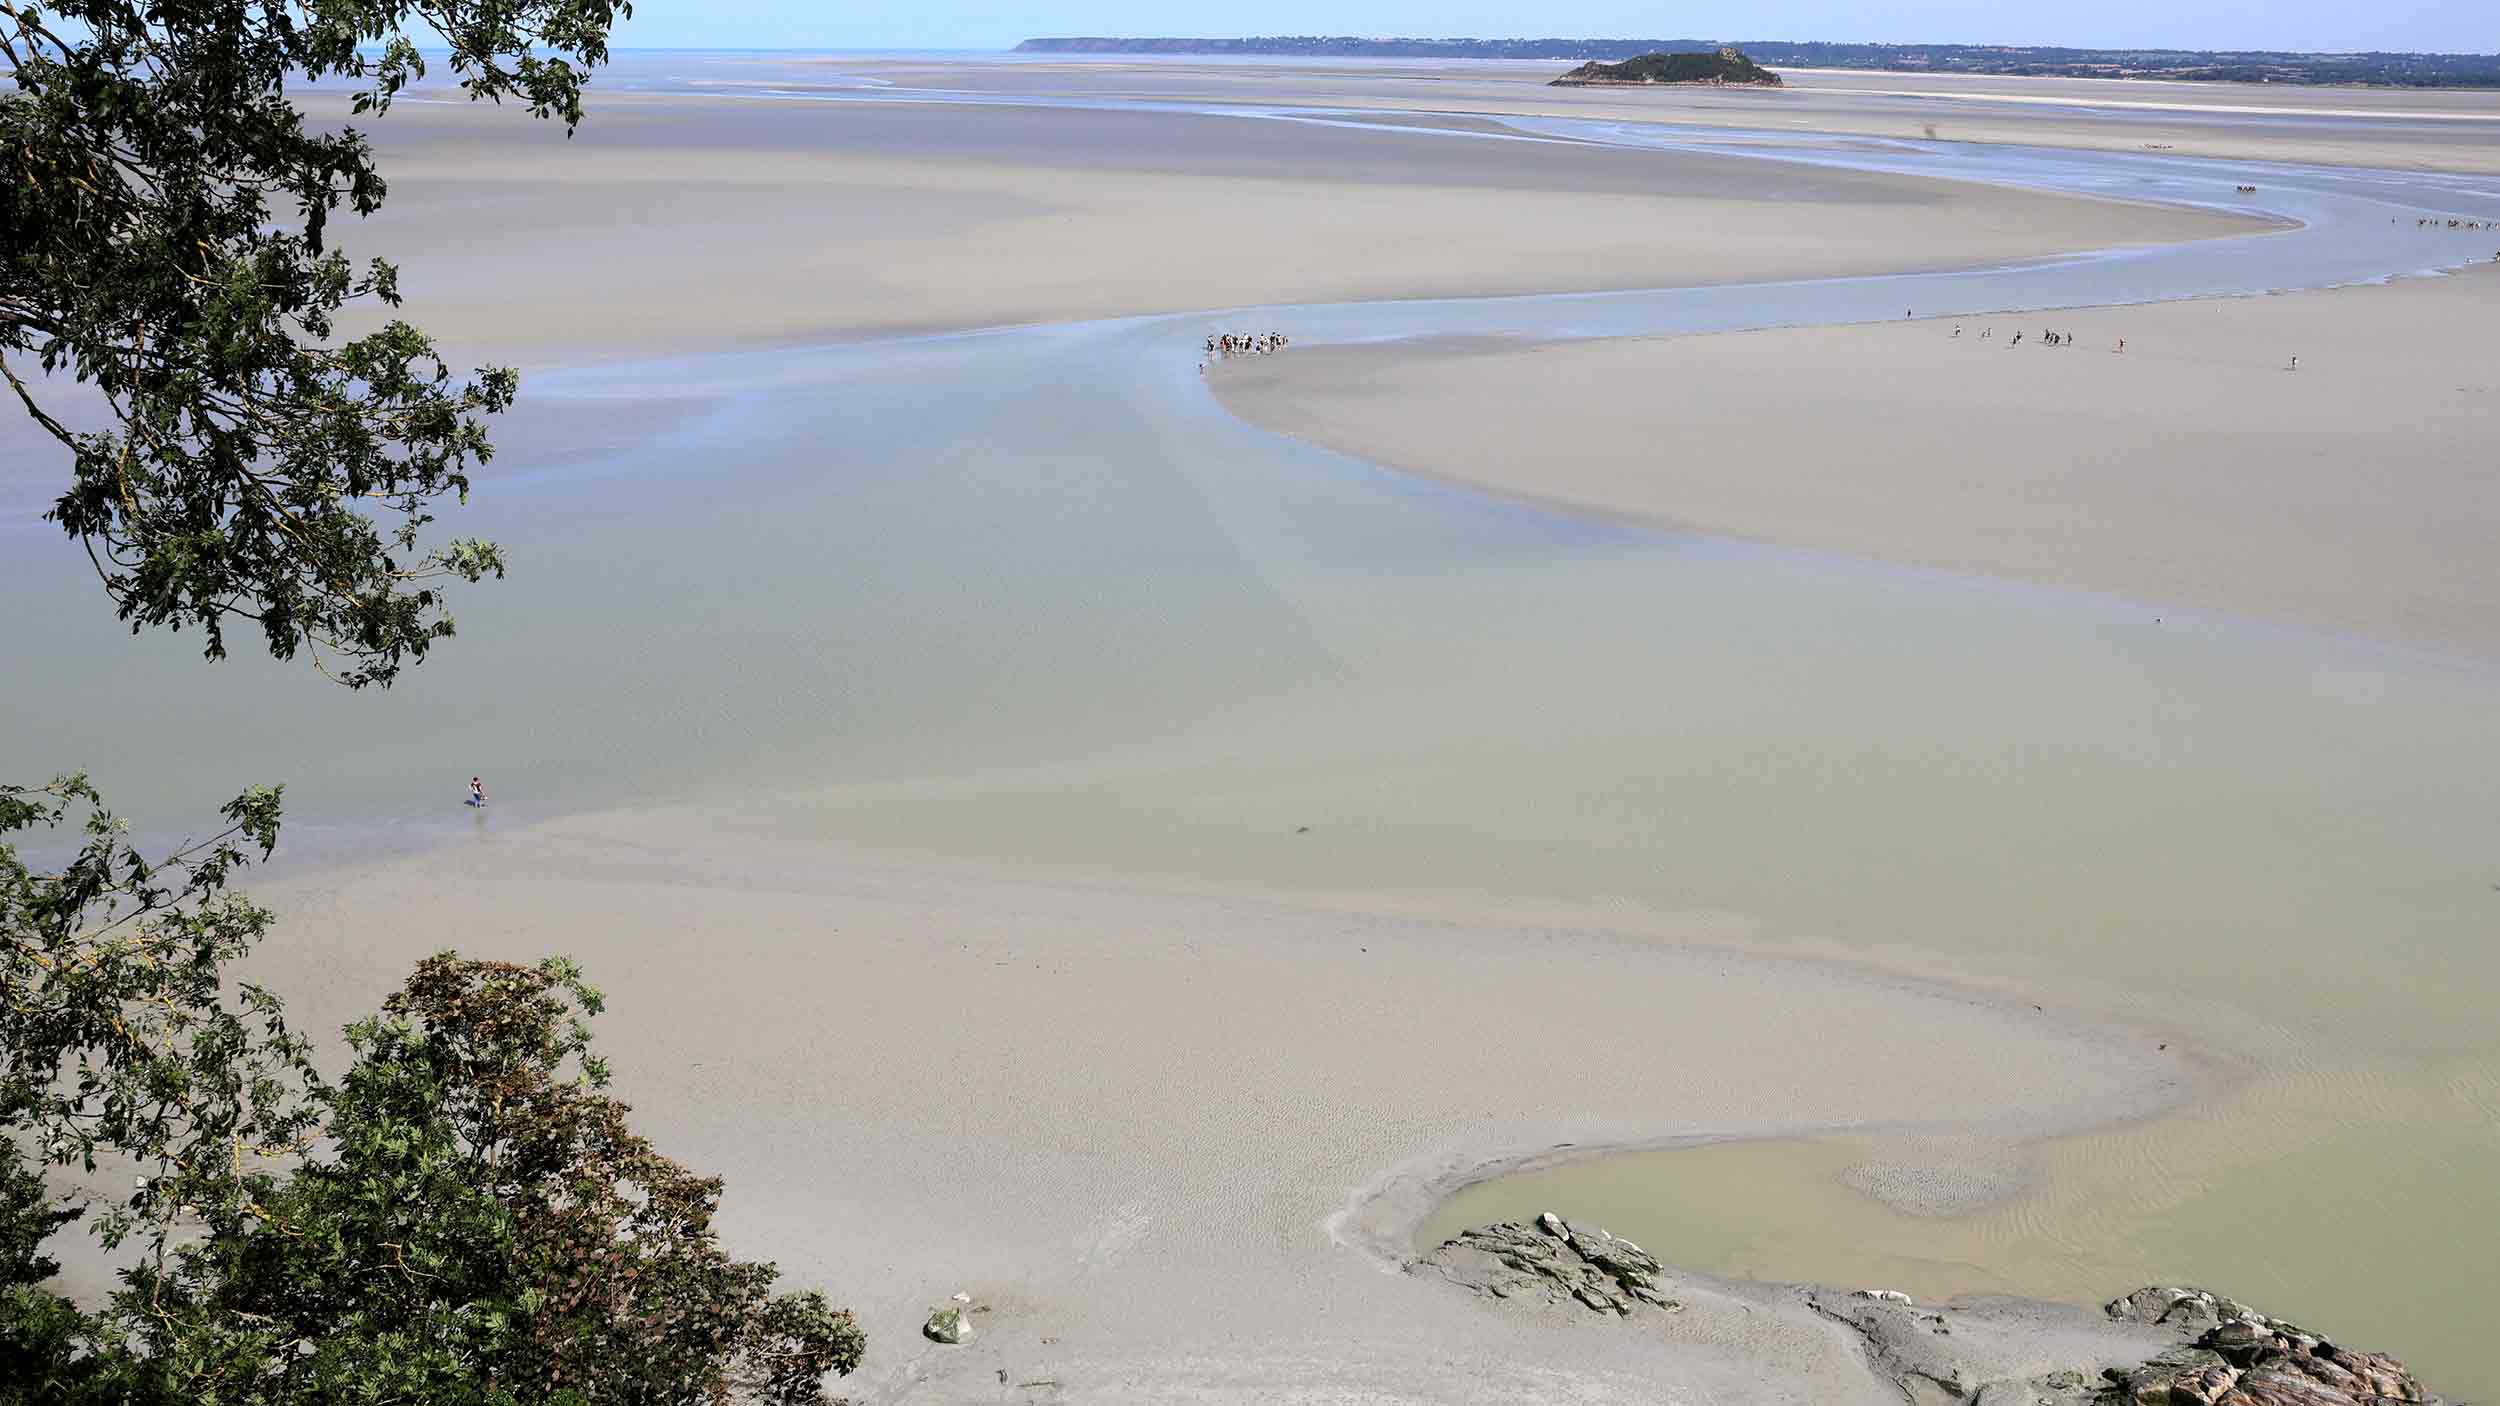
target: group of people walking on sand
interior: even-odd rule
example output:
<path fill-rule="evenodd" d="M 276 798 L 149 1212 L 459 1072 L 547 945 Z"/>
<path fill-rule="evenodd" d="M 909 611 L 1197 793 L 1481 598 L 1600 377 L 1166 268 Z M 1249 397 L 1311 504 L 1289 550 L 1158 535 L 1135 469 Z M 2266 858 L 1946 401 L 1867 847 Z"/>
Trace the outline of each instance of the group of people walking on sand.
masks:
<path fill-rule="evenodd" d="M 2433 217 L 2417 217 L 2417 229 L 2441 229 L 2471 231 L 2500 230 L 2500 219 L 2483 220 L 2455 217 Z M 2495 253 L 2494 262 L 2500 262 L 2500 253 Z M 2397 223 L 2396 219 L 2391 216 L 2391 223 Z"/>
<path fill-rule="evenodd" d="M 1205 349 L 1210 357 L 1225 357 L 1241 355 L 1262 355 L 1283 349 L 1289 342 L 1289 338 L 1279 332 L 1266 334 L 1209 336 L 1206 340 Z"/>
<path fill-rule="evenodd" d="M 2044 330 L 2035 344 L 2056 347 L 2070 347 L 2076 344 L 2075 333 Z M 2022 330 L 2016 330 L 2011 340 L 2011 345 L 2021 345 L 2025 334 Z M 1979 340 L 1993 340 L 1993 328 L 1982 328 Z M 1952 330 L 1951 337 L 1957 339 L 1962 335 L 1963 328 L 1958 324 Z M 2123 338 L 2119 344 L 2118 350 L 2124 350 Z"/>
<path fill-rule="evenodd" d="M 2049 330 L 2043 330 L 2035 344 L 2053 347 L 2070 347 L 2078 343 L 2074 333 Z M 2011 345 L 2021 346 L 2025 333 L 2021 330 L 2017 330 L 2011 339 Z M 1983 328 L 1977 340 L 1993 340 L 1993 328 Z M 2294 355 L 2289 358 L 2287 370 L 2298 371 L 2299 357 Z M 2113 350 L 2118 353 L 2126 352 L 2126 340 L 2119 337 Z M 1959 339 L 1964 329 L 1957 324 L 1952 330 L 1950 339 Z"/>
<path fill-rule="evenodd" d="M 1198 369 L 1203 373 L 1211 361 L 1240 356 L 1259 356 L 1282 350 L 1291 343 L 1289 337 L 1281 333 L 1233 334 L 1208 336 L 1203 347 L 1208 360 L 1200 362 Z"/>

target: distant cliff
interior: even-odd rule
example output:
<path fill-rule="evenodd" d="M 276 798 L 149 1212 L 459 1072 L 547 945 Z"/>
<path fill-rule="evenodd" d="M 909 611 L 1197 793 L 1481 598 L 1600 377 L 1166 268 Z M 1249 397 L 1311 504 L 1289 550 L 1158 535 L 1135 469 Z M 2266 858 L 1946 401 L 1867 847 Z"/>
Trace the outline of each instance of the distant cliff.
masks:
<path fill-rule="evenodd" d="M 1737 43 L 1754 61 L 1782 68 L 1833 68 L 1886 71 L 2414 87 L 2500 87 L 2500 55 L 2409 53 L 2308 53 L 2277 51 L 2207 51 L 1944 44 L 1869 44 L 1750 40 Z M 1692 39 L 1485 39 L 1367 38 L 1347 36 L 1267 36 L 1231 39 L 1074 37 L 1029 39 L 1017 47 L 1023 53 L 1150 54 L 1431 59 L 1618 61 L 1649 54 L 1710 54 L 1721 42 Z"/>
<path fill-rule="evenodd" d="M 1551 86 L 1595 86 L 1679 84 L 1735 85 L 1773 87 L 1782 85 L 1781 77 L 1758 66 L 1740 50 L 1730 46 L 1711 53 L 1647 53 L 1619 63 L 1588 62 L 1552 81 Z"/>

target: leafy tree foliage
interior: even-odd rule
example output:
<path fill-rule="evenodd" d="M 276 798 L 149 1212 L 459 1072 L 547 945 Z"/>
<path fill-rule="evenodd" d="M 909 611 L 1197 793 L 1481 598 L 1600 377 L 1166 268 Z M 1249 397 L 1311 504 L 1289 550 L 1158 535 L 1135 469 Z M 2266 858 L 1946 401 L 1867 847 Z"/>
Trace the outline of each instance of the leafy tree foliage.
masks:
<path fill-rule="evenodd" d="M 300 1406 L 350 1400 L 481 1406 L 659 1406 L 818 1402 L 824 1375 L 857 1366 L 863 1335 L 817 1293 L 774 1294 L 775 1267 L 728 1257 L 712 1228 L 722 1186 L 662 1156 L 630 1128 L 587 1032 L 601 1000 L 572 967 L 430 959 L 377 1016 L 348 1028 L 352 1066 L 328 1083 L 272 994 L 233 975 L 273 918 L 226 887 L 237 869 L 275 846 L 280 795 L 259 789 L 227 806 L 225 829 L 160 861 L 141 857 L 91 787 L 74 776 L 37 789 L 0 785 L 0 1406 Z M 0 385 L 66 453 L 71 481 L 49 516 L 86 547 L 109 597 L 131 629 L 200 627 L 212 659 L 241 620 L 281 659 L 303 652 L 347 685 L 384 684 L 453 630 L 442 589 L 504 571 L 491 543 L 425 543 L 431 511 L 491 455 L 483 421 L 510 405 L 518 380 L 494 367 L 457 379 L 424 334 L 402 322 L 340 340 L 338 315 L 358 301 L 397 306 L 396 271 L 329 247 L 330 216 L 372 213 L 386 194 L 363 133 L 308 128 L 286 85 L 344 77 L 358 114 L 379 113 L 425 69 L 416 41 L 438 44 L 465 91 L 573 126 L 624 0 L 0 0 Z M 91 1312 L 49 1291 L 47 1240 L 85 1215 L 122 1264 L 119 1290 Z M 66 863 L 39 872 L 5 837 L 67 828 Z M 59 401 L 73 382 L 104 408 L 99 430 Z M 89 1188 L 65 1200 L 45 1174 Z"/>
<path fill-rule="evenodd" d="M 158 864 L 139 858 L 86 783 L 73 777 L 35 791 L 0 787 L 0 834 L 76 821 L 84 838 L 61 869 L 39 873 L 0 844 L 0 1403 L 233 1403 L 244 1406 L 387 1400 L 445 1406 L 706 1406 L 734 1401 L 817 1403 L 825 1374 L 853 1370 L 865 1346 L 855 1321 L 814 1293 L 774 1294 L 775 1267 L 731 1259 L 712 1229 L 722 1184 L 668 1160 L 631 1129 L 589 1035 L 602 998 L 562 959 L 527 967 L 442 954 L 423 963 L 377 1015 L 347 1028 L 352 1064 L 335 1085 L 324 1080 L 272 996 L 230 976 L 272 919 L 225 888 L 235 868 L 275 843 L 279 796 L 252 792 L 228 807 L 229 829 Z M 106 1200 L 96 1230 L 129 1253 L 120 1291 L 90 1314 L 45 1291 L 41 1241 L 73 1215 L 17 1157 L 18 1144 L 65 1171 L 134 1175 L 127 1198 Z"/>
<path fill-rule="evenodd" d="M 824 1375 L 856 1367 L 865 1341 L 853 1321 L 815 1293 L 773 1297 L 774 1267 L 730 1259 L 711 1228 L 722 1186 L 663 1157 L 626 1124 L 627 1107 L 600 1091 L 608 1074 L 592 1050 L 586 1022 L 601 998 L 562 960 L 528 967 L 441 955 L 424 962 L 379 1016 L 349 1028 L 356 1064 L 323 1100 L 333 1153 L 302 1168 L 274 1198 L 269 1221 L 182 1251 L 170 1275 L 132 1288 L 190 1308 L 175 1321 L 205 1326 L 202 1344 L 167 1344 L 169 1360 L 243 1362 L 265 1377 L 250 1399 L 325 1401 L 392 1383 L 384 1398 L 423 1401 L 569 1400 L 583 1403 L 815 1402 Z M 250 1322 L 252 1342 L 238 1354 L 227 1322 Z"/>
<path fill-rule="evenodd" d="M 133 1191 L 105 1208 L 96 1228 L 109 1247 L 136 1233 L 160 1250 L 178 1213 L 188 1212 L 213 1230 L 259 1216 L 271 1182 L 264 1164 L 300 1149 L 314 1121 L 302 1094 L 313 1078 L 306 1045 L 286 1028 L 276 997 L 247 982 L 227 1001 L 224 968 L 258 943 L 273 917 L 225 886 L 253 848 L 265 855 L 276 843 L 280 792 L 256 789 L 226 806 L 227 829 L 157 862 L 141 857 L 83 777 L 40 788 L 0 787 L 0 835 L 77 818 L 84 838 L 57 872 L 33 872 L 10 845 L 0 844 L 0 1125 L 23 1131 L 44 1160 L 98 1174 L 101 1162 L 132 1178 Z"/>
<path fill-rule="evenodd" d="M 357 113 L 380 113 L 425 67 L 416 39 L 449 47 L 448 65 L 472 99 L 513 100 L 572 129 L 589 72 L 606 59 L 608 29 L 631 6 L 612 0 L 0 0 L 0 345 L 0 376 L 23 409 L 68 453 L 71 482 L 48 516 L 85 545 L 110 598 L 132 629 L 200 627 L 209 657 L 223 657 L 230 622 L 257 625 L 273 655 L 292 658 L 300 647 L 347 684 L 385 683 L 452 629 L 443 586 L 503 573 L 501 552 L 481 540 L 422 541 L 434 503 L 467 494 L 470 470 L 492 454 L 483 420 L 511 404 L 518 378 L 506 368 L 455 378 L 425 334 L 399 320 L 365 336 L 334 340 L 336 315 L 354 301 L 398 305 L 396 270 L 383 261 L 356 265 L 328 243 L 331 214 L 374 212 L 387 192 L 363 132 L 310 129 L 286 92 L 290 81 L 347 78 Z M 52 400 L 64 378 L 90 385 L 108 410 L 108 428 L 82 431 Z"/>

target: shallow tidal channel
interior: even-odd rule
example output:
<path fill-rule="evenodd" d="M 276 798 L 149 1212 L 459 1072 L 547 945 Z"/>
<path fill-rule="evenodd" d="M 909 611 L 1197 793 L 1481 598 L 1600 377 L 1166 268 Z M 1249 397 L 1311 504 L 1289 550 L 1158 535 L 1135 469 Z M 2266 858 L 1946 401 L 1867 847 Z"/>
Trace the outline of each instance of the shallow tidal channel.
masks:
<path fill-rule="evenodd" d="M 2217 1101 L 2152 1124 L 2006 1150 L 1987 1194 L 1914 1213 L 1880 1175 L 1973 1176 L 1844 1137 L 1707 1146 L 1582 1161 L 1467 1190 L 1431 1229 L 1554 1209 L 1637 1239 L 1672 1264 L 1772 1276 L 2100 1299 L 2154 1278 L 2203 1283 L 2402 1357 L 2449 1392 L 2500 1395 L 2479 1343 L 2500 1279 L 2500 940 L 2500 666 L 2143 605 L 1587 522 L 1391 474 L 1236 423 L 1207 397 L 1193 367 L 1208 332 L 1283 330 L 1306 342 L 1447 334 L 1592 335 L 2125 301 L 2409 273 L 2425 246 L 2379 235 L 2400 208 L 2461 208 L 2449 182 L 2280 173 L 2293 232 L 1976 274 L 1613 296 L 1254 310 L 638 363 L 538 376 L 460 528 L 503 541 L 521 570 L 471 599 L 448 651 L 383 698 L 332 697 L 259 660 L 202 669 L 191 644 L 100 631 L 83 559 L 23 516 L 0 524 L 19 676 L 48 682 L 0 696 L 7 776 L 79 760 L 133 813 L 198 817 L 248 782 L 287 781 L 302 854 L 341 859 L 387 844 L 493 843 L 489 822 L 453 808 L 467 775 L 493 778 L 497 827 L 582 809 L 704 801 L 717 818 L 689 846 L 764 828 L 831 846 L 1132 881 L 1505 913 L 1824 952 L 1981 986 L 2215 1051 Z M 2188 199 L 2237 173 L 2070 152 L 2032 163 L 2043 184 Z M 2021 159 L 1993 154 L 1965 174 L 2023 180 Z"/>

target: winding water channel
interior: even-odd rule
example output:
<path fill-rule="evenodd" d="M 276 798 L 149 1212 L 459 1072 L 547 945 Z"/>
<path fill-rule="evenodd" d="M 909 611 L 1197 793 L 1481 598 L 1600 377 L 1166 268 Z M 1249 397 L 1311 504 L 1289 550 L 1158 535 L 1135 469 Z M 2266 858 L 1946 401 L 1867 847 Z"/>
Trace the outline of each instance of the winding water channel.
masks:
<path fill-rule="evenodd" d="M 1240 424 L 1213 402 L 1194 366 L 1211 331 L 1287 330 L 1301 345 L 1448 336 L 1602 337 L 2049 309 L 2364 283 L 2490 259 L 2500 236 L 2418 230 L 2420 215 L 2500 219 L 2500 182 L 2488 178 L 1511 117 L 1508 137 L 1411 126 L 1457 140 L 1583 140 L 2263 212 L 2287 222 L 2275 232 L 1949 273 L 1573 295 L 1229 310 L 598 366 L 537 375 L 463 529 L 503 540 L 527 568 L 467 611 L 457 655 L 380 698 L 333 699 L 281 668 L 240 659 L 204 674 L 184 643 L 95 630 L 93 589 L 28 513 L 0 523 L 19 668 L 69 686 L 6 690 L 0 733 L 83 759 L 133 811 L 198 814 L 249 779 L 289 776 L 297 843 L 313 855 L 452 839 L 445 767 L 499 778 L 498 820 L 731 795 L 741 818 L 841 845 L 1155 882 L 1556 912 L 1825 947 L 2032 990 L 2206 1038 L 2263 1068 L 2259 1090 L 2136 1172 L 2143 1190 L 2061 1218 L 2032 1208 L 1945 1243 L 1923 1285 L 2072 1293 L 2149 1264 L 2369 1338 L 2470 1391 L 2469 1355 L 2500 1259 L 2500 1031 L 2489 1011 L 2500 982 L 2500 673 L 2490 663 L 2125 602 L 1591 522 L 1402 477 Z M 1669 1165 L 1640 1173 L 1666 1224 L 1776 1222 L 1809 1202 L 1777 1176 Z M 1810 1203 L 1824 1244 L 1895 1243 L 1908 1231 L 1830 1198 Z M 1344 121 L 1357 112 L 1085 99 L 1260 121 Z M 2289 1249 L 2261 1222 L 2278 1214 L 2306 1225 Z M 1725 1249 L 1723 1264 L 1758 1264 L 1761 1236 Z M 1811 1244 L 1775 1267 L 1811 1273 Z M 914 93 L 914 101 L 1044 101 Z"/>

